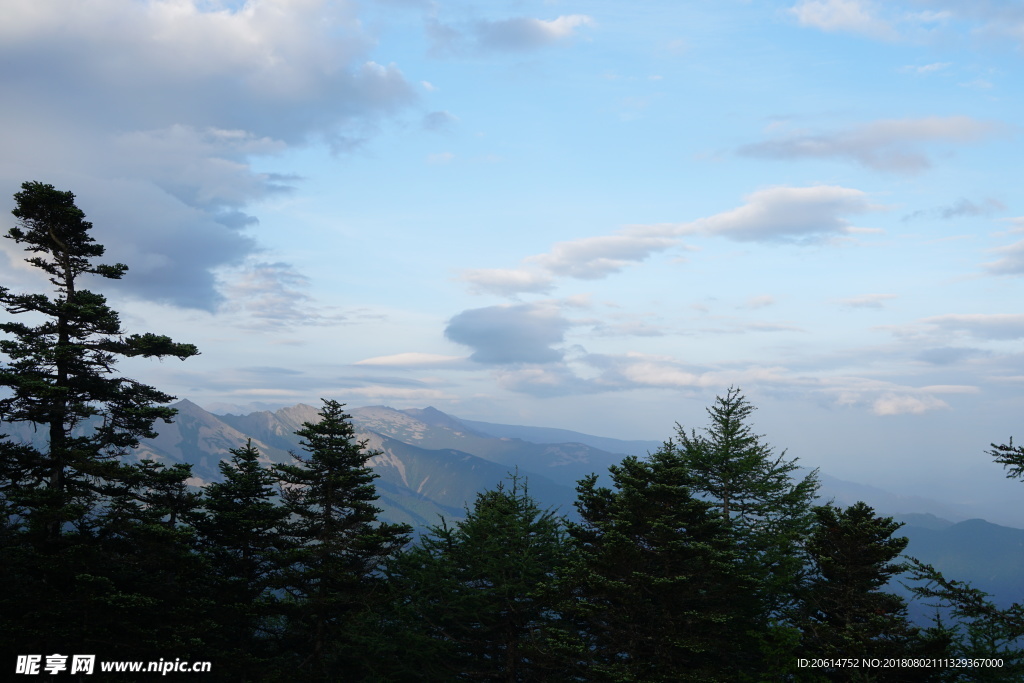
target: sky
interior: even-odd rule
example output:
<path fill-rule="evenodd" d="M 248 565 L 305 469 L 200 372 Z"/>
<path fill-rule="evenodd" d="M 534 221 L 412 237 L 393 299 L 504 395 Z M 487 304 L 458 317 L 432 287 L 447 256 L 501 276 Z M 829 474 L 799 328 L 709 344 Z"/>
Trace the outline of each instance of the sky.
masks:
<path fill-rule="evenodd" d="M 75 192 L 110 260 L 131 268 L 123 280 L 88 282 L 121 313 L 127 332 L 157 332 L 201 348 L 194 359 L 122 362 L 124 373 L 204 406 L 245 410 L 332 398 L 351 405 L 428 406 L 468 419 L 565 428 L 604 436 L 659 440 L 706 423 L 705 407 L 734 385 L 756 406 L 754 429 L 781 452 L 836 476 L 903 492 L 962 502 L 995 501 L 1024 511 L 1024 493 L 984 451 L 1024 434 L 1024 310 L 1024 202 L 1021 198 L 1024 5 L 996 0 L 630 0 L 464 0 L 65 0 L 5 0 L 0 40 L 0 223 L 13 228 L 13 194 L 30 179 Z M 17 292 L 47 290 L 12 240 L 0 240 L 2 283 Z"/>

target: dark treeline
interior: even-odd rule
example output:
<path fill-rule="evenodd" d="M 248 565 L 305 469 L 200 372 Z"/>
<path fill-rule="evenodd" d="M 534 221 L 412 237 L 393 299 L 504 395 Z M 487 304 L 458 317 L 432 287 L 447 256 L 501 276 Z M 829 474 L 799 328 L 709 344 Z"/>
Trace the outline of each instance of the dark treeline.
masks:
<path fill-rule="evenodd" d="M 124 458 L 160 421 L 173 419 L 172 397 L 115 373 L 122 357 L 189 358 L 198 349 L 154 334 L 127 335 L 103 296 L 83 288 L 85 276 L 120 279 L 128 267 L 95 263 L 103 254 L 72 194 L 40 183 L 26 183 L 16 196 L 18 225 L 5 235 L 31 252 L 27 262 L 48 274 L 53 294 L 15 294 L 0 286 L 0 303 L 16 322 L 0 323 L 5 364 L 0 366 L 0 422 L 29 422 L 48 436 L 44 448 L 0 437 L 0 665 L 12 673 L 18 655 L 95 654 L 99 660 L 211 661 L 213 668 L 195 681 L 932 681 L 1019 680 L 1024 673 L 1016 644 L 1024 632 L 1024 609 L 997 610 L 985 595 L 901 555 L 907 544 L 896 523 L 860 503 L 844 509 L 818 503 L 816 473 L 798 478 L 795 460 L 775 451 L 750 429 L 752 406 L 735 387 L 716 399 L 701 430 L 677 428 L 676 436 L 646 458 L 629 457 L 610 469 L 610 487 L 592 475 L 579 482 L 576 522 L 539 507 L 518 474 L 477 496 L 461 521 L 440 520 L 414 540 L 411 527 L 381 522 L 366 443 L 358 442 L 342 404 L 324 399 L 319 420 L 298 430 L 302 446 L 293 463 L 267 466 L 251 442 L 221 461 L 222 480 L 199 490 L 189 486 L 190 468 Z M 999 659 L 1003 667 L 901 666 L 894 668 L 806 667 L 800 661 Z M 904 599 L 885 590 L 891 578 L 909 576 L 921 596 L 946 608 L 927 629 L 911 624 Z M 1024 451 L 1010 443 L 992 451 L 1016 478 L 1024 472 Z"/>

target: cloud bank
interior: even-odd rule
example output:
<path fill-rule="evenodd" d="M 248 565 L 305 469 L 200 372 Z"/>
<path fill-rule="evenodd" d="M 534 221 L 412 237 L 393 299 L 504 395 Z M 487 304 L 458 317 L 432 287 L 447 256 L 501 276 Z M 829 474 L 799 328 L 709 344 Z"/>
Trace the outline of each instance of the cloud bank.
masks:
<path fill-rule="evenodd" d="M 0 84 L 7 100 L 19 106 L 0 108 L 0 141 L 5 151 L 0 167 L 0 184 L 9 198 L 24 180 L 40 180 L 77 193 L 111 259 L 125 261 L 132 270 L 119 286 L 134 296 L 213 311 L 223 300 L 215 273 L 224 266 L 237 266 L 258 250 L 258 243 L 247 232 L 257 221 L 244 211 L 253 203 L 288 190 L 298 177 L 254 171 L 253 160 L 270 158 L 296 145 L 323 141 L 340 151 L 358 145 L 380 121 L 414 101 L 414 90 L 397 68 L 367 59 L 374 43 L 355 15 L 354 2 L 251 0 L 233 9 L 200 0 L 143 0 L 136 2 L 77 0 L 57 4 L 12 0 L 6 3 L 0 30 Z"/>

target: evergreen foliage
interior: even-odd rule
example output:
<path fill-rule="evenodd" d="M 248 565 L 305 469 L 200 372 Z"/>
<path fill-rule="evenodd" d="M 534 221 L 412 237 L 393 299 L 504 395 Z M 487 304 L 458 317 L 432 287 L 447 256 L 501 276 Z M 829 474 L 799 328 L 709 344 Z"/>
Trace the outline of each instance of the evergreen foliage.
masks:
<path fill-rule="evenodd" d="M 615 488 L 598 487 L 595 474 L 580 481 L 577 507 L 584 522 L 568 526 L 578 552 L 565 577 L 576 598 L 569 605 L 570 614 L 577 619 L 582 646 L 575 652 L 583 680 L 635 681 L 738 681 L 755 672 L 754 642 L 749 630 L 756 613 L 752 579 L 740 570 L 738 546 L 728 523 L 711 502 L 700 500 L 694 492 L 696 482 L 683 458 L 667 448 L 652 455 L 646 462 L 630 456 L 609 471 Z"/>
<path fill-rule="evenodd" d="M 125 656 L 151 654 L 159 641 L 165 655 L 171 645 L 193 643 L 183 610 L 188 601 L 186 583 L 197 577 L 175 517 L 192 503 L 184 496 L 175 511 L 160 497 L 175 488 L 180 494 L 188 469 L 126 464 L 121 459 L 144 438 L 154 437 L 153 424 L 158 418 L 169 422 L 175 411 L 165 406 L 173 397 L 114 372 L 118 357 L 191 357 L 197 348 L 153 334 L 127 335 L 103 296 L 81 286 L 86 275 L 118 280 L 128 267 L 95 263 L 105 249 L 90 236 L 91 225 L 74 202 L 74 195 L 38 182 L 26 182 L 15 196 L 18 225 L 5 234 L 32 254 L 26 261 L 46 274 L 54 293 L 16 294 L 0 286 L 0 304 L 10 316 L 26 316 L 39 324 L 10 321 L 0 323 L 0 350 L 9 360 L 0 367 L 0 386 L 7 390 L 0 402 L 0 422 L 30 422 L 47 436 L 45 448 L 6 441 L 0 446 L 0 505 L 5 512 L 2 581 L 9 589 L 0 600 L 0 647 L 5 655 L 15 649 L 53 652 L 70 647 Z M 140 629 L 126 628 L 124 608 L 133 607 Z"/>
<path fill-rule="evenodd" d="M 752 599 L 758 602 L 757 629 L 764 658 L 761 665 L 774 671 L 792 668 L 793 648 L 798 636 L 791 617 L 807 565 L 802 543 L 816 521 L 812 510 L 819 486 L 816 470 L 800 478 L 796 459 L 787 459 L 785 451 L 777 453 L 754 432 L 749 421 L 755 409 L 737 387 L 730 387 L 724 396 L 718 396 L 707 410 L 709 425 L 702 430 L 686 430 L 677 423 L 676 440 L 668 440 L 661 449 L 677 458 L 693 479 L 694 494 L 714 505 L 735 536 L 740 554 L 740 571 L 751 576 L 756 586 Z"/>
<path fill-rule="evenodd" d="M 276 494 L 277 475 L 260 462 L 260 453 L 250 439 L 244 447 L 230 450 L 231 459 L 222 461 L 219 466 L 224 480 L 206 485 L 202 510 L 193 516 L 192 522 L 199 536 L 201 551 L 209 563 L 211 606 L 217 625 L 207 640 L 221 661 L 231 661 L 236 681 L 260 681 L 267 664 L 275 634 L 275 617 L 278 613 L 278 600 L 273 590 L 279 581 L 284 545 L 281 528 L 289 515 Z"/>
<path fill-rule="evenodd" d="M 394 611 L 385 625 L 391 645 L 406 653 L 386 674 L 392 680 L 454 681 L 459 680 L 532 681 L 553 679 L 544 652 L 546 631 L 557 617 L 549 584 L 565 562 L 568 549 L 562 522 L 552 511 L 541 510 L 529 494 L 526 481 L 513 474 L 508 485 L 499 484 L 497 488 L 480 493 L 465 519 L 449 526 L 445 521 L 428 529 L 415 545 L 392 563 L 389 571 Z"/>
<path fill-rule="evenodd" d="M 275 469 L 280 480 L 282 500 L 290 518 L 283 527 L 286 559 L 279 586 L 285 591 L 284 614 L 287 623 L 281 663 L 307 680 L 336 680 L 356 676 L 363 657 L 354 647 L 355 635 L 347 628 L 357 624 L 374 605 L 382 588 L 382 565 L 408 542 L 409 526 L 376 522 L 380 509 L 373 504 L 378 497 L 373 482 L 377 476 L 366 463 L 376 452 L 366 450 L 366 441 L 356 441 L 351 419 L 337 401 L 324 399 L 319 423 L 306 423 L 296 432 L 308 457 L 292 454 L 298 464 L 278 464 Z"/>
<path fill-rule="evenodd" d="M 0 435 L 0 618 L 0 659 L 26 653 L 94 653 L 104 660 L 210 659 L 216 667 L 210 681 L 531 681 L 996 680 L 1024 676 L 1024 607 L 996 608 L 984 594 L 914 560 L 898 562 L 908 540 L 894 536 L 900 525 L 860 502 L 846 509 L 813 505 L 818 486 L 816 472 L 798 478 L 796 461 L 766 445 L 748 424 L 754 408 L 735 387 L 708 408 L 709 425 L 700 432 L 682 429 L 647 459 L 629 457 L 610 469 L 611 487 L 599 486 L 596 474 L 579 481 L 576 524 L 539 507 L 518 475 L 477 497 L 461 522 L 439 521 L 408 550 L 409 526 L 381 523 L 367 441 L 358 441 L 343 404 L 325 399 L 318 418 L 296 431 L 306 454 L 267 469 L 251 440 L 219 465 L 222 479 L 199 493 L 189 485 L 190 467 L 127 459 L 142 438 L 153 438 L 155 421 L 172 419 L 171 396 L 115 372 L 119 357 L 193 357 L 197 348 L 155 334 L 127 335 L 104 297 L 84 287 L 85 278 L 120 279 L 128 267 L 96 263 L 104 255 L 72 193 L 28 181 L 16 195 L 18 225 L 5 235 L 31 253 L 26 262 L 44 273 L 53 291 L 19 295 L 0 285 L 0 305 L 12 319 L 0 323 L 0 422 L 31 424 L 46 436 L 37 443 L 20 443 Z M 998 657 L 1008 662 L 1003 669 L 796 670 L 798 658 Z M 910 567 L 917 592 L 950 606 L 954 624 L 924 631 L 909 624 L 905 601 L 884 591 L 888 581 Z M 989 452 L 1015 478 L 1024 478 L 1024 450 L 1010 443 Z"/>
<path fill-rule="evenodd" d="M 923 632 L 910 624 L 904 599 L 883 590 L 887 583 L 908 568 L 904 563 L 895 561 L 906 547 L 907 538 L 892 536 L 903 524 L 876 515 L 873 509 L 862 501 L 843 510 L 829 505 L 813 508 L 818 522 L 806 546 L 813 563 L 814 577 L 806 592 L 800 624 L 803 636 L 801 657 L 830 659 L 855 658 L 889 659 L 947 657 L 948 634 L 943 632 Z M 935 681 L 942 672 L 933 668 L 907 669 L 881 669 L 862 672 L 848 667 L 829 670 L 829 680 Z"/>
<path fill-rule="evenodd" d="M 49 440 L 47 449 L 28 460 L 26 470 L 15 474 L 25 483 L 12 495 L 25 509 L 24 524 L 29 533 L 53 539 L 68 530 L 67 523 L 81 521 L 103 492 L 100 482 L 118 480 L 125 470 L 118 459 L 138 445 L 139 438 L 154 438 L 153 423 L 158 419 L 170 420 L 175 411 L 162 405 L 175 399 L 147 385 L 114 374 L 117 357 L 189 357 L 199 353 L 193 345 L 174 343 L 167 337 L 150 334 L 125 336 L 117 313 L 107 306 L 105 297 L 80 287 L 80 277 L 90 275 L 119 280 L 128 269 L 124 264 L 107 265 L 92 263 L 105 252 L 89 233 L 92 227 L 74 203 L 74 195 L 37 182 L 26 182 L 15 196 L 17 207 L 13 212 L 20 224 L 5 235 L 36 255 L 25 260 L 45 272 L 57 293 L 52 298 L 44 294 L 15 294 L 0 286 L 0 303 L 9 314 L 43 316 L 43 323 L 33 326 L 18 322 L 0 322 L 0 330 L 14 338 L 0 340 L 0 350 L 11 360 L 0 368 L 0 387 L 7 387 L 12 394 L 0 400 L 0 421 L 29 422 L 45 427 Z"/>
<path fill-rule="evenodd" d="M 1005 665 L 998 669 L 979 669 L 963 672 L 962 680 L 981 681 L 992 681 L 1024 678 L 1024 606 L 1016 603 L 1004 609 L 997 607 L 986 593 L 973 587 L 966 582 L 948 579 L 933 567 L 913 558 L 908 558 L 916 585 L 913 590 L 919 597 L 938 601 L 936 605 L 948 609 L 954 620 L 951 630 L 955 636 L 952 649 L 955 656 L 969 658 L 1002 659 Z M 1024 479 L 1024 448 L 1014 445 L 1012 437 L 1007 444 L 992 444 L 987 454 L 1006 469 L 1008 478 Z"/>

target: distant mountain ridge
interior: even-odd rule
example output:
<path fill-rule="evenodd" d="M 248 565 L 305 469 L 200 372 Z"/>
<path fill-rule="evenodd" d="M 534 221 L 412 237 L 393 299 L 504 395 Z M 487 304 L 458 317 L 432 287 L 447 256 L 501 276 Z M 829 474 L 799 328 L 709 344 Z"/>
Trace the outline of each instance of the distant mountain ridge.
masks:
<path fill-rule="evenodd" d="M 662 445 L 653 441 L 624 441 L 563 430 L 463 420 L 433 408 L 397 410 L 384 405 L 349 409 L 358 438 L 380 453 L 368 461 L 379 476 L 376 482 L 383 519 L 423 527 L 462 516 L 478 492 L 495 487 L 514 470 L 527 479 L 531 494 L 543 505 L 573 517 L 576 481 L 590 473 L 604 474 L 627 455 L 643 456 Z M 907 523 L 899 533 L 911 539 L 906 553 L 933 564 L 953 578 L 967 580 L 995 596 L 1000 604 L 1024 600 L 1024 531 L 971 518 L 971 508 L 915 497 L 910 497 L 822 475 L 821 503 L 830 500 L 843 507 L 862 499 L 881 513 Z M 193 484 L 200 485 L 220 479 L 219 462 L 251 438 L 267 465 L 293 461 L 291 453 L 304 454 L 295 431 L 318 418 L 318 408 L 304 404 L 243 414 L 216 415 L 185 399 L 173 405 L 179 411 L 172 424 L 156 423 L 157 437 L 144 441 L 134 455 L 170 464 L 187 463 L 193 465 Z M 46 437 L 24 424 L 1 425 L 14 439 L 38 443 Z"/>

